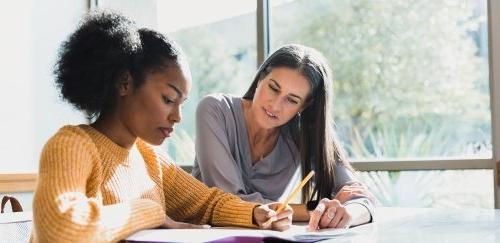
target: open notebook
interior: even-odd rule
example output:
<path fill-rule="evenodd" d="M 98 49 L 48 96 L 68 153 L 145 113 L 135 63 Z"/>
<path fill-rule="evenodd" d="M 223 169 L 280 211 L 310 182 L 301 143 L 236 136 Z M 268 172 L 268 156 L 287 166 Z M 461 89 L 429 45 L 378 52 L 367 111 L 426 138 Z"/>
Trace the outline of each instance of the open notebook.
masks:
<path fill-rule="evenodd" d="M 125 241 L 128 242 L 242 242 L 262 242 L 269 238 L 270 241 L 277 240 L 283 240 L 305 242 L 313 242 L 326 239 L 330 239 L 342 234 L 350 233 L 348 229 L 325 229 L 315 232 L 306 232 L 306 226 L 293 225 L 289 230 L 282 232 L 267 230 L 262 230 L 239 228 L 227 228 L 195 229 L 160 229 L 144 230 L 136 233 L 128 237 Z"/>

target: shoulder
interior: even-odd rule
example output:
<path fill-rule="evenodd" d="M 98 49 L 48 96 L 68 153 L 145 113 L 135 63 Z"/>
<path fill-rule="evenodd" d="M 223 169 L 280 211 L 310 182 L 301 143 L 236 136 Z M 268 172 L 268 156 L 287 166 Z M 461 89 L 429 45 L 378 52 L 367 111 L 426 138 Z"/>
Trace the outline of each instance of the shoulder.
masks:
<path fill-rule="evenodd" d="M 204 97 L 200 102 L 198 106 L 198 111 L 217 110 L 222 111 L 226 111 L 233 110 L 235 106 L 241 103 L 241 99 L 238 97 L 228 94 L 217 93 L 215 94 L 211 94 Z"/>
<path fill-rule="evenodd" d="M 64 126 L 55 134 L 49 139 L 43 148 L 40 158 L 40 171 L 43 171 L 48 168 L 52 168 L 56 167 L 61 168 L 79 168 L 79 171 L 83 167 L 93 167 L 93 162 L 98 161 L 99 153 L 94 142 L 81 126 Z"/>
<path fill-rule="evenodd" d="M 67 149 L 73 147 L 80 148 L 84 148 L 94 144 L 91 138 L 85 131 L 83 125 L 78 126 L 68 125 L 59 129 L 57 133 L 52 136 L 47 142 L 44 147 L 44 151 L 54 149 L 63 149 L 61 148 Z"/>

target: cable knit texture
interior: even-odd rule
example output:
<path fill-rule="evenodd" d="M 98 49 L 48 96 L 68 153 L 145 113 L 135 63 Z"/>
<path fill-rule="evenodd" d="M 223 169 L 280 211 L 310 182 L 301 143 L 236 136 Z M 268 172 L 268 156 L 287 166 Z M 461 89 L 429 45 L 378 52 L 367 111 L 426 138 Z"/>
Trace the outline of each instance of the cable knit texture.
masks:
<path fill-rule="evenodd" d="M 121 147 L 99 132 L 88 125 L 64 126 L 46 143 L 41 156 L 38 182 L 34 197 L 33 208 L 34 227 L 31 242 L 114 242 L 142 229 L 154 228 L 164 223 L 166 214 L 174 220 L 198 224 L 209 224 L 219 226 L 232 226 L 255 227 L 252 223 L 252 212 L 256 204 L 245 202 L 233 195 L 225 193 L 216 188 L 209 188 L 173 164 L 168 162 L 165 156 L 146 143 L 138 139 L 130 150 Z"/>

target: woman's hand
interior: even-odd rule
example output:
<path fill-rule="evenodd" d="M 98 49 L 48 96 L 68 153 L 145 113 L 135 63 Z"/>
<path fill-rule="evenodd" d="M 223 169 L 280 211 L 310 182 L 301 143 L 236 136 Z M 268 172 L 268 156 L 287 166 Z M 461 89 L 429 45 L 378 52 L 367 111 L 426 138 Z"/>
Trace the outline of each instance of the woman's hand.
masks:
<path fill-rule="evenodd" d="M 308 228 L 309 231 L 314 231 L 318 229 L 327 228 L 348 228 L 351 224 L 351 220 L 352 216 L 346 209 L 339 200 L 335 199 L 331 200 L 324 197 L 318 204 L 315 210 L 311 212 Z"/>
<path fill-rule="evenodd" d="M 276 211 L 281 204 L 282 203 L 270 203 L 254 208 L 253 215 L 256 224 L 262 229 L 268 229 L 282 231 L 287 230 L 290 226 L 292 222 L 293 209 L 288 205 L 277 215 Z"/>
<path fill-rule="evenodd" d="M 368 190 L 366 186 L 356 183 L 351 185 L 346 185 L 344 186 L 338 191 L 333 199 L 339 200 L 341 204 L 343 204 L 349 200 L 356 197 L 368 197 L 372 202 L 374 201 L 374 197 L 372 193 Z"/>
<path fill-rule="evenodd" d="M 165 222 L 161 225 L 160 224 L 159 228 L 178 229 L 207 229 L 212 227 L 209 225 L 199 225 L 175 221 L 168 216 L 166 216 L 166 218 Z"/>

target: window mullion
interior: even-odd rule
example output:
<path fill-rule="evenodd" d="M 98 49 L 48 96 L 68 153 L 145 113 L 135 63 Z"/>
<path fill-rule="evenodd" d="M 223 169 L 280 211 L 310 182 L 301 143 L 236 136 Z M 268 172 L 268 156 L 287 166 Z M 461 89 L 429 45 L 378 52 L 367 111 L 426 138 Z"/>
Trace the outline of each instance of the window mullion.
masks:
<path fill-rule="evenodd" d="M 257 31 L 257 68 L 261 65 L 266 57 L 269 53 L 270 42 L 269 15 L 269 0 L 257 0 Z"/>
<path fill-rule="evenodd" d="M 492 167 L 495 168 L 494 172 L 494 182 L 495 208 L 500 208 L 500 188 L 499 184 L 500 180 L 499 174 L 500 170 L 500 129 L 499 125 L 500 119 L 500 28 L 500 2 L 488 0 L 489 42 L 489 54 L 490 76 L 489 80 L 490 82 L 490 98 L 491 114 L 492 144 L 493 158 L 492 163 L 493 163 Z"/>

